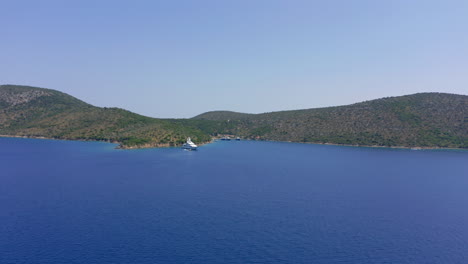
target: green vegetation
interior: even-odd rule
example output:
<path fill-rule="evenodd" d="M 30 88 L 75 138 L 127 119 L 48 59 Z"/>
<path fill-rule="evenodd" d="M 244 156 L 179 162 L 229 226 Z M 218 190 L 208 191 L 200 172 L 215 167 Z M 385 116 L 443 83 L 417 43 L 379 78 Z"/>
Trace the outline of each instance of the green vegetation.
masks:
<path fill-rule="evenodd" d="M 438 147 L 451 148 L 468 148 L 468 96 L 436 93 L 424 93 L 405 96 L 379 99 L 346 106 L 255 114 L 247 114 L 224 111 L 207 112 L 191 119 L 159 119 L 142 116 L 119 108 L 103 108 L 95 107 L 66 94 L 53 90 L 24 86 L 0 85 L 0 134 L 4 135 L 66 139 L 110 141 L 118 143 L 124 148 L 171 146 L 181 145 L 189 135 L 197 144 L 210 141 L 213 136 L 228 134 L 250 139 L 374 146 Z"/>
<path fill-rule="evenodd" d="M 32 87 L 8 85 L 1 85 L 0 90 L 0 134 L 7 135 L 33 137 L 43 137 L 61 139 L 107 141 L 119 143 L 121 147 L 126 148 L 169 146 L 176 146 L 181 144 L 190 136 L 196 143 L 203 143 L 211 140 L 211 136 L 195 127 L 181 125 L 171 121 L 146 117 L 118 108 L 103 108 L 95 107 L 66 94 L 52 90 Z"/>
<path fill-rule="evenodd" d="M 370 146 L 440 147 L 449 148 L 468 148 L 468 96 L 460 95 L 436 93 L 421 93 L 412 95 L 379 99 L 345 106 L 255 114 L 245 114 L 223 111 L 207 112 L 193 118 L 198 120 L 223 121 L 229 120 L 235 127 L 227 129 L 225 133 L 238 135 L 245 138 L 300 142 L 325 143 Z"/>

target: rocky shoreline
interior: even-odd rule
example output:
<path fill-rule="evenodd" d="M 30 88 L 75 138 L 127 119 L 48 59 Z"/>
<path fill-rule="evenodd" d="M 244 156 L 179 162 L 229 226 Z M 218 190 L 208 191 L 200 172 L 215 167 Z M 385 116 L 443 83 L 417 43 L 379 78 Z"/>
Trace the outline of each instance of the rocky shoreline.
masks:
<path fill-rule="evenodd" d="M 58 138 L 53 138 L 38 136 L 31 136 L 9 135 L 0 135 L 0 137 L 7 138 L 25 138 L 36 139 L 59 140 L 75 141 L 94 142 L 104 142 L 114 144 L 118 144 L 115 149 L 131 150 L 134 149 L 161 148 L 178 147 L 182 145 L 172 145 L 168 143 L 152 144 L 147 144 L 132 146 L 127 146 L 123 145 L 119 142 L 113 141 L 103 141 L 87 139 L 80 139 Z M 377 148 L 403 149 L 420 150 L 468 150 L 468 149 L 464 148 L 451 148 L 435 147 L 413 146 L 389 146 L 367 145 L 357 145 L 343 144 L 327 143 L 305 142 L 284 141 L 266 140 L 242 139 L 244 142 L 245 140 L 252 141 L 262 141 L 279 142 L 292 143 L 309 144 L 324 145 L 337 146 L 354 147 Z M 221 138 L 213 137 L 211 141 L 199 143 L 196 144 L 199 146 L 201 146 L 213 143 Z"/>

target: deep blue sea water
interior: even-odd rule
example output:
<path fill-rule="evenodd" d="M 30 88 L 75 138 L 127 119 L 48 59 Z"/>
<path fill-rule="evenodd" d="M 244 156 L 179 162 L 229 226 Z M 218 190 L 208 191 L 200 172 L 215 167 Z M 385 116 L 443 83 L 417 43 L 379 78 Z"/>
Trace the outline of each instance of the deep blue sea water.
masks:
<path fill-rule="evenodd" d="M 400 149 L 364 148 L 269 142 L 233 141 L 204 145 L 196 152 L 184 151 L 178 148 L 135 150 L 116 150 L 113 144 L 86 142 L 0 138 L 0 264 L 41 263 L 100 263 L 204 263 L 342 263 L 425 263 L 468 263 L 468 151 L 438 150 L 415 151 Z"/>

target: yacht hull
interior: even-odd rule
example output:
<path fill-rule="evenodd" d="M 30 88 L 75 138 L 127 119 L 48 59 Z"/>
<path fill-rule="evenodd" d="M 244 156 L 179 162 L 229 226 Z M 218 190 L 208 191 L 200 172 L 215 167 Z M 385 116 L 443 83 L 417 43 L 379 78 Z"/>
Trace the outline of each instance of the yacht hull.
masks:
<path fill-rule="evenodd" d="M 181 147 L 184 149 L 189 150 L 197 150 L 197 147 L 193 147 L 188 145 L 187 147 L 185 144 Z"/>

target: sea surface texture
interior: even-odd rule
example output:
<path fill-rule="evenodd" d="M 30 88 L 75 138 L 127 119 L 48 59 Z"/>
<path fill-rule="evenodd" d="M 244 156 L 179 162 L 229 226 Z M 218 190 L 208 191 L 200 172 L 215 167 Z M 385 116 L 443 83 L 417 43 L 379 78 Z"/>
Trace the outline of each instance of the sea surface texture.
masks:
<path fill-rule="evenodd" d="M 184 151 L 177 148 L 134 150 L 116 150 L 114 144 L 87 142 L 0 138 L 0 264 L 40 263 L 71 263 L 95 264 L 119 263 L 140 264 L 169 263 L 295 263 L 354 263 L 358 264 L 373 263 L 439 263 L 447 264 L 468 263 L 468 151 L 444 150 L 420 150 L 345 147 L 304 144 L 242 141 L 218 142 L 200 147 L 198 151 Z"/>

